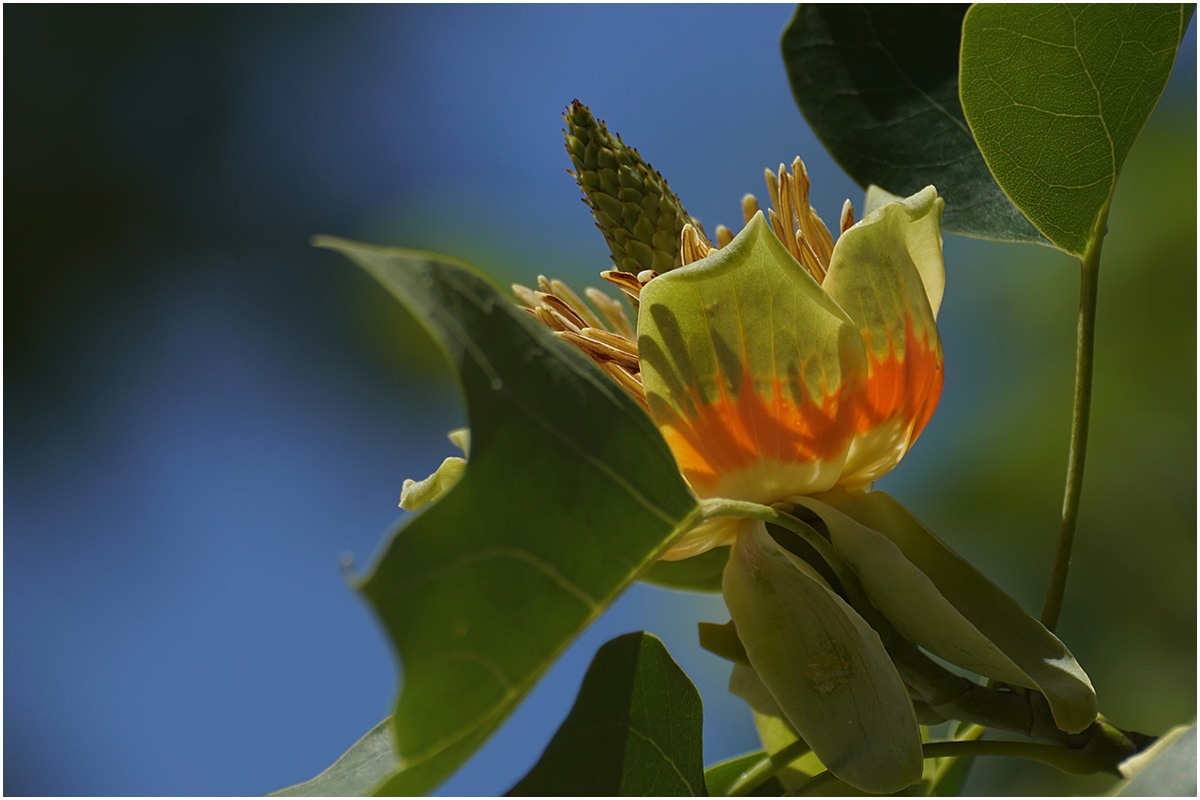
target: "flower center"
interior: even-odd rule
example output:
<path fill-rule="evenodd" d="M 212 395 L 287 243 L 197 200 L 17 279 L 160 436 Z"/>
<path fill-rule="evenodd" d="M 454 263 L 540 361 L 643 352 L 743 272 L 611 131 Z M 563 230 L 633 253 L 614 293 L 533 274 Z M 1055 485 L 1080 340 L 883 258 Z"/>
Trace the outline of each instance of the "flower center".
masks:
<path fill-rule="evenodd" d="M 618 300 L 591 286 L 584 291 L 594 310 L 563 282 L 539 276 L 537 291 L 515 283 L 512 288 L 525 310 L 558 336 L 592 359 L 596 364 L 644 407 L 648 408 L 641 380 L 636 329 Z M 789 170 L 781 163 L 777 172 L 764 170 L 772 206 L 767 213 L 774 233 L 798 262 L 821 284 L 828 271 L 834 245 L 833 235 L 809 202 L 810 181 L 803 161 L 797 156 Z M 712 245 L 701 229 L 689 223 L 682 230 L 680 243 L 681 267 L 707 257 L 734 239 L 730 229 L 722 225 L 716 229 L 717 248 Z M 637 274 L 610 269 L 599 274 L 627 297 L 637 317 L 641 288 L 660 274 L 650 269 Z M 742 201 L 743 221 L 748 224 L 760 208 L 756 196 L 747 193 Z M 840 234 L 855 224 L 852 203 L 846 199 L 841 213 Z"/>

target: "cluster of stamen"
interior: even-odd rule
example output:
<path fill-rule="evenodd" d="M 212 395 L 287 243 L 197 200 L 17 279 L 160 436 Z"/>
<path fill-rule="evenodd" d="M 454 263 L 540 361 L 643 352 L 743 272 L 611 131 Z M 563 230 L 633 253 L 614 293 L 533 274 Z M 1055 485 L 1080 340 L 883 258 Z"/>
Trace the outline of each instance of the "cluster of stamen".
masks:
<path fill-rule="evenodd" d="M 512 289 L 527 311 L 555 334 L 589 357 L 645 408 L 646 402 L 641 380 L 635 328 L 619 301 L 597 289 L 589 287 L 584 291 L 596 312 L 563 282 L 538 276 L 538 291 L 515 283 Z M 616 271 L 602 272 L 602 277 L 614 284 L 628 297 L 636 312 L 641 288 L 659 273 L 648 270 L 638 274 Z"/>
<path fill-rule="evenodd" d="M 834 240 L 827 226 L 809 202 L 810 181 L 803 161 L 798 156 L 792 163 L 791 172 L 781 163 L 776 173 L 765 169 L 765 176 L 772 205 L 767 211 L 767 216 L 775 234 L 792 255 L 821 284 L 828 271 L 834 247 Z M 689 226 L 684 229 L 681 246 L 682 264 L 688 264 L 707 256 L 714 250 Z M 748 224 L 760 209 L 757 197 L 748 193 L 742 200 L 743 221 Z M 846 200 L 842 209 L 840 221 L 840 233 L 845 233 L 854 223 L 854 214 L 851 202 Z M 726 226 L 717 226 L 717 247 L 723 247 L 732 241 L 733 234 Z"/>
<path fill-rule="evenodd" d="M 599 314 L 595 312 L 563 282 L 539 276 L 537 291 L 515 284 L 512 289 L 527 311 L 553 332 L 591 358 L 624 389 L 645 407 L 646 401 L 641 379 L 635 328 L 619 301 L 592 287 L 584 292 Z M 787 249 L 819 284 L 828 272 L 835 242 L 828 228 L 809 202 L 810 181 L 803 161 L 797 156 L 790 171 L 781 163 L 777 172 L 764 171 L 772 205 L 766 212 L 773 231 Z M 735 235 L 723 225 L 716 228 L 717 247 L 713 247 L 701 229 L 689 224 L 682 229 L 680 245 L 680 264 L 684 266 L 705 258 L 731 242 Z M 616 286 L 629 301 L 636 316 L 642 288 L 660 274 L 650 269 L 638 274 L 609 269 L 600 276 Z M 743 221 L 748 224 L 760 209 L 755 195 L 747 194 L 742 201 Z M 840 233 L 844 233 L 855 224 L 851 202 L 846 199 L 841 212 Z"/>

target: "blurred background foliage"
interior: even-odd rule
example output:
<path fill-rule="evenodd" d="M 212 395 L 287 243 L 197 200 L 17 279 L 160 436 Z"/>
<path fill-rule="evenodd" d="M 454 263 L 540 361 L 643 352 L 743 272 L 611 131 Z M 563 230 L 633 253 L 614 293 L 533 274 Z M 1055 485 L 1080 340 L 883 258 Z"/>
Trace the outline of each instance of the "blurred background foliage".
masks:
<path fill-rule="evenodd" d="M 791 6 L 447 7 L 6 7 L 5 12 L 5 378 L 4 757 L 6 794 L 259 794 L 313 776 L 386 713 L 394 693 L 394 662 L 371 618 L 338 572 L 343 551 L 365 562 L 392 521 L 402 478 L 423 477 L 451 450 L 444 432 L 464 422 L 451 377 L 428 340 L 364 274 L 306 242 L 319 232 L 446 252 L 474 263 L 505 284 L 544 272 L 584 286 L 607 264 L 606 249 L 566 172 L 559 113 L 578 96 L 666 175 L 693 215 L 711 225 L 737 222 L 742 193 L 764 194 L 761 169 L 802 154 L 813 177 L 813 204 L 832 222 L 843 198 L 862 195 L 809 133 L 791 99 L 777 46 Z M 1165 97 L 1133 151 L 1117 190 L 1102 270 L 1093 426 L 1082 515 L 1061 634 L 1094 678 L 1104 711 L 1116 724 L 1156 734 L 1196 715 L 1196 53 L 1193 21 Z M 947 292 L 941 319 L 948 377 L 939 412 L 905 463 L 880 484 L 1037 614 L 1058 526 L 1071 403 L 1077 264 L 1053 250 L 946 238 Z M 696 647 L 695 621 L 726 619 L 720 600 L 636 587 L 575 645 L 494 740 L 441 791 L 448 794 L 500 794 L 527 770 L 565 715 L 591 655 L 606 638 L 641 627 L 659 634 L 705 695 L 707 762 L 758 747 L 747 709 L 725 692 L 729 665 Z M 1037 765 L 980 762 L 967 788 L 972 794 L 1100 791 L 1106 779 L 1069 779 Z"/>

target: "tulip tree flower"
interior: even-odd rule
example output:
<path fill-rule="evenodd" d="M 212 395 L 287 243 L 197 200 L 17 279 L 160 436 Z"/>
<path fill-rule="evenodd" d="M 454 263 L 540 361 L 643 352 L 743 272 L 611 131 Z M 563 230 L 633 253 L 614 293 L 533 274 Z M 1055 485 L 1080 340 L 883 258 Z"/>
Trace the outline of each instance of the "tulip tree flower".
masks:
<path fill-rule="evenodd" d="M 1044 697 L 1056 736 L 1079 733 L 1096 720 L 1097 702 L 1090 680 L 1058 639 L 872 484 L 898 464 L 929 422 L 943 387 L 943 360 L 936 319 L 945 286 L 939 220 L 943 202 L 933 187 L 884 204 L 856 223 L 847 201 L 836 240 L 808 203 L 808 179 L 801 160 L 767 175 L 772 207 L 764 213 L 751 195 L 743 200 L 744 227 L 737 235 L 718 227 L 715 247 L 657 174 L 599 126 L 585 143 L 567 134 L 580 183 L 604 230 L 618 269 L 601 274 L 631 302 L 635 320 L 609 294 L 588 288 L 587 303 L 562 282 L 539 277 L 537 288 L 512 287 L 529 313 L 585 355 L 641 404 L 659 428 L 688 484 L 713 513 L 673 544 L 663 560 L 682 561 L 718 549 L 727 554 L 722 587 L 733 623 L 724 643 L 710 648 L 737 661 L 733 688 L 752 704 L 768 750 L 803 738 L 818 763 L 855 789 L 876 793 L 898 792 L 922 779 L 922 748 L 917 719 L 968 719 L 972 684 L 933 665 L 922 649 L 1016 691 L 1032 690 Z M 449 459 L 428 481 L 406 484 L 404 506 L 412 511 L 450 488 L 463 471 L 462 459 Z M 652 208 L 662 230 L 638 222 L 641 208 Z M 678 230 L 678 257 L 662 246 Z M 572 107 L 585 129 L 592 117 Z"/>
<path fill-rule="evenodd" d="M 938 220 L 943 203 L 932 186 L 899 203 L 890 203 L 843 231 L 836 244 L 807 202 L 807 177 L 798 158 L 791 176 L 781 168 L 771 194 L 783 200 L 787 222 L 773 209 L 775 236 L 760 210 L 751 216 L 742 232 L 721 250 L 704 246 L 693 229 L 685 230 L 686 254 L 703 256 L 650 282 L 641 293 L 638 332 L 642 381 L 650 411 L 694 491 L 701 497 L 725 497 L 767 504 L 835 489 L 862 490 L 900 462 L 931 417 L 942 388 L 944 362 L 935 321 L 945 285 Z M 732 541 L 738 525 L 716 520 L 691 532 L 666 555 L 668 559 L 688 557 Z"/>

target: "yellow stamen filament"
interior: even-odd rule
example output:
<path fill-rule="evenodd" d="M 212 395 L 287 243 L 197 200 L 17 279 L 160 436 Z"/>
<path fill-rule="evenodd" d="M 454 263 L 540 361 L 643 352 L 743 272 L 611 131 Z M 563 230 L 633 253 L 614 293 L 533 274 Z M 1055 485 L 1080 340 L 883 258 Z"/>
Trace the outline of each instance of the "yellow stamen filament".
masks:
<path fill-rule="evenodd" d="M 681 236 L 681 245 L 680 249 L 681 259 L 681 266 L 686 266 L 702 259 L 716 251 L 696 230 L 691 224 L 684 226 Z"/>
<path fill-rule="evenodd" d="M 537 298 L 535 293 L 527 287 L 519 284 L 513 284 L 511 288 L 517 297 L 528 309 L 532 310 L 536 308 L 540 303 Z"/>
<path fill-rule="evenodd" d="M 779 191 L 778 180 L 774 172 L 769 169 L 765 169 L 764 173 L 766 180 L 771 201 L 771 206 L 775 208 L 780 208 Z M 780 165 L 780 173 L 784 172 L 783 165 Z"/>
<path fill-rule="evenodd" d="M 824 222 L 809 203 L 809 178 L 801 158 L 795 158 L 790 171 L 781 163 L 776 173 L 770 170 L 764 172 L 773 207 L 767 210 L 768 219 L 777 237 L 802 266 L 820 283 L 827 272 L 833 250 L 833 238 Z M 758 200 L 752 195 L 743 196 L 742 205 L 744 220 L 748 223 L 759 210 Z M 845 231 L 853 222 L 853 212 L 848 203 L 843 209 L 841 231 Z"/>
<path fill-rule="evenodd" d="M 549 282 L 554 294 L 568 305 L 583 321 L 589 328 L 602 328 L 603 324 L 596 315 L 564 282 L 554 279 Z"/>
<path fill-rule="evenodd" d="M 631 354 L 622 348 L 615 347 L 585 334 L 579 334 L 569 331 L 565 331 L 555 334 L 560 338 L 568 341 L 594 360 L 602 363 L 607 362 L 614 363 L 622 367 L 627 371 L 636 372 L 640 371 L 638 358 L 636 353 Z"/>
<path fill-rule="evenodd" d="M 636 359 L 638 355 L 637 346 L 632 339 L 604 329 L 586 328 L 580 333 L 608 346 L 616 349 Z M 635 366 L 634 371 L 640 370 Z"/>
<path fill-rule="evenodd" d="M 743 198 L 741 203 L 743 212 L 744 222 L 747 225 L 759 211 L 759 205 L 756 197 L 752 194 L 746 194 Z"/>
<path fill-rule="evenodd" d="M 586 296 L 599 311 L 608 325 L 607 327 L 616 333 L 632 340 L 637 338 L 633 326 L 628 317 L 623 306 L 608 295 L 594 288 L 589 287 L 585 291 Z"/>
<path fill-rule="evenodd" d="M 646 409 L 647 403 L 641 382 L 635 329 L 621 303 L 593 287 L 584 292 L 599 314 L 563 282 L 539 276 L 536 291 L 518 284 L 512 286 L 514 294 L 523 305 L 524 309 L 558 337 L 589 357 L 623 389 Z M 653 271 L 646 271 L 638 275 L 614 271 L 601 274 L 622 289 L 635 304 L 643 286 L 659 274 Z"/>
<path fill-rule="evenodd" d="M 536 297 L 547 307 L 568 322 L 573 330 L 582 330 L 584 327 L 588 327 L 584 320 L 563 300 L 552 293 L 538 292 Z"/>
<path fill-rule="evenodd" d="M 631 301 L 636 311 L 642 285 L 635 274 L 613 270 L 601 272 L 601 277 L 617 286 Z"/>
<path fill-rule="evenodd" d="M 794 195 L 793 201 L 800 227 L 805 238 L 809 240 L 820 259 L 823 269 L 827 269 L 833 250 L 833 238 L 824 222 L 809 203 L 809 192 L 810 182 L 803 161 L 798 157 L 793 160 L 792 168 L 793 178 L 791 182 Z"/>
<path fill-rule="evenodd" d="M 840 222 L 840 234 L 844 234 L 855 223 L 853 207 L 850 200 L 846 199 L 843 205 Z"/>
<path fill-rule="evenodd" d="M 568 331 L 575 330 L 571 323 L 555 311 L 545 306 L 541 306 L 531 310 L 534 316 L 544 325 L 552 331 Z"/>

